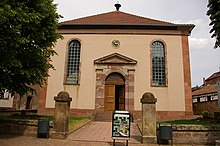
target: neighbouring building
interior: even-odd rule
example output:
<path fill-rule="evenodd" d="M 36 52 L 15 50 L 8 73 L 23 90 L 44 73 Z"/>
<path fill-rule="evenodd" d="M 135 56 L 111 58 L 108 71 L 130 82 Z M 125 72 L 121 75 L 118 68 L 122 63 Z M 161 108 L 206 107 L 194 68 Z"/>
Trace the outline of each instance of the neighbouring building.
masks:
<path fill-rule="evenodd" d="M 117 10 L 110 12 L 95 15 L 62 22 L 57 31 L 62 34 L 64 38 L 59 40 L 53 48 L 58 55 L 52 57 L 53 63 L 55 70 L 49 70 L 49 76 L 46 85 L 40 89 L 38 97 L 37 108 L 40 113 L 52 113 L 55 105 L 54 98 L 60 91 L 67 91 L 72 98 L 71 107 L 71 114 L 76 115 L 91 115 L 97 113 L 104 113 L 108 111 L 119 110 L 127 110 L 131 112 L 133 116 L 138 117 L 141 115 L 141 106 L 140 99 L 145 92 L 152 92 L 157 99 L 156 107 L 157 113 L 157 118 L 163 119 L 168 118 L 185 118 L 193 116 L 192 105 L 191 78 L 190 77 L 190 64 L 188 38 L 194 26 L 193 24 L 176 24 L 138 16 Z"/>
<path fill-rule="evenodd" d="M 32 109 L 37 110 L 38 108 L 39 99 L 40 93 L 39 93 L 41 88 L 40 87 L 39 85 L 35 85 L 31 87 L 33 90 L 32 92 L 28 92 L 26 95 L 20 96 L 15 91 L 14 94 L 9 92 L 6 89 L 5 92 L 0 92 L 0 110 L 32 110 Z"/>
<path fill-rule="evenodd" d="M 199 115 L 201 115 L 203 111 L 207 111 L 211 114 L 213 114 L 219 110 L 218 103 L 218 90 L 220 90 L 220 71 L 213 73 L 211 76 L 206 79 L 204 79 L 204 82 L 202 86 L 200 87 L 199 87 L 192 92 L 193 110 L 194 114 Z"/>

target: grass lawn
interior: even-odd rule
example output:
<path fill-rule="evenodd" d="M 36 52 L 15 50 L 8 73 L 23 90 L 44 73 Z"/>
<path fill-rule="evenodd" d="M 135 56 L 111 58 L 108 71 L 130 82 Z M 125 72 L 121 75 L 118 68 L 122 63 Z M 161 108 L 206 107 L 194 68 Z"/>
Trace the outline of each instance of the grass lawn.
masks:
<path fill-rule="evenodd" d="M 210 118 L 206 119 L 202 118 L 199 118 L 195 119 L 183 119 L 179 120 L 163 121 L 159 121 L 156 123 L 161 124 L 166 124 L 164 123 L 171 124 L 184 124 L 188 125 L 186 124 L 197 125 L 220 125 L 220 121 L 215 119 Z"/>
<path fill-rule="evenodd" d="M 91 118 L 89 117 L 75 116 L 70 116 L 69 119 L 69 131 L 70 133 L 74 131 L 84 125 L 91 121 Z M 47 118 L 51 121 L 55 120 L 54 119 L 54 116 L 45 116 L 45 118 Z"/>
<path fill-rule="evenodd" d="M 88 117 L 72 117 L 72 115 L 69 119 L 69 132 L 72 132 L 84 125 L 91 121 L 92 120 Z"/>
<path fill-rule="evenodd" d="M 75 116 L 70 116 L 69 119 L 69 131 L 70 133 L 74 131 L 84 125 L 91 121 L 91 118 L 89 117 Z M 53 121 L 54 120 L 54 116 L 44 116 L 44 117 L 49 119 L 49 121 Z"/>
<path fill-rule="evenodd" d="M 160 124 L 174 124 L 179 125 L 177 124 L 192 125 L 220 125 L 220 121 L 215 119 L 210 118 L 206 119 L 202 118 L 197 118 L 195 119 L 182 119 L 178 120 L 162 121 L 158 121 L 155 123 Z M 138 126 L 141 131 L 142 131 L 142 120 L 138 120 L 137 123 Z"/>

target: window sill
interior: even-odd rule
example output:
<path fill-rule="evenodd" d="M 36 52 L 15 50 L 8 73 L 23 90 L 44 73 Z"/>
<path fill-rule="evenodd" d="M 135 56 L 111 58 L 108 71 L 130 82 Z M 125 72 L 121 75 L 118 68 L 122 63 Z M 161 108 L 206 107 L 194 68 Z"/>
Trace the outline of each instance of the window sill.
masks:
<path fill-rule="evenodd" d="M 151 87 L 168 87 L 168 85 L 151 85 Z"/>
<path fill-rule="evenodd" d="M 79 84 L 69 83 L 65 83 L 62 85 L 68 85 L 79 86 L 81 84 L 77 83 Z"/>

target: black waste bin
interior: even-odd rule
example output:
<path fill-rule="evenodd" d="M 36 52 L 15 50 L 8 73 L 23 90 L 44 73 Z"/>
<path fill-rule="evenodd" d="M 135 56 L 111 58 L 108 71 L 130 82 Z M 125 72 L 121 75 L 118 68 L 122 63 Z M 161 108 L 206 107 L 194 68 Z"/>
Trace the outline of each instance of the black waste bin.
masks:
<path fill-rule="evenodd" d="M 49 138 L 49 119 L 45 118 L 39 118 L 38 121 L 38 128 L 37 137 L 40 138 Z"/>
<path fill-rule="evenodd" d="M 173 144 L 172 131 L 172 125 L 170 126 L 160 126 L 159 124 L 159 144 L 163 143 L 163 142 L 167 143 L 168 140 L 171 140 L 171 146 Z"/>

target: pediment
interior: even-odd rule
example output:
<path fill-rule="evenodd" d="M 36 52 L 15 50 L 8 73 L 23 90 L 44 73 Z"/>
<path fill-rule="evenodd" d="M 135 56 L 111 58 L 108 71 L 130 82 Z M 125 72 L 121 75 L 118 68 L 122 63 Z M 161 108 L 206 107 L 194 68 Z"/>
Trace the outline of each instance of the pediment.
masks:
<path fill-rule="evenodd" d="M 113 53 L 113 54 L 108 55 L 101 58 L 95 60 L 94 63 L 97 64 L 136 64 L 137 62 L 137 61 L 130 58 L 117 53 Z"/>

